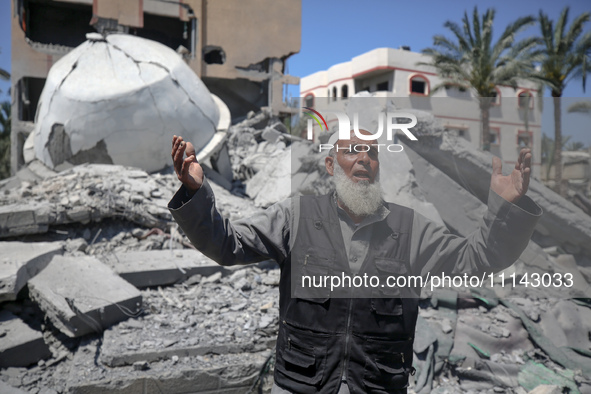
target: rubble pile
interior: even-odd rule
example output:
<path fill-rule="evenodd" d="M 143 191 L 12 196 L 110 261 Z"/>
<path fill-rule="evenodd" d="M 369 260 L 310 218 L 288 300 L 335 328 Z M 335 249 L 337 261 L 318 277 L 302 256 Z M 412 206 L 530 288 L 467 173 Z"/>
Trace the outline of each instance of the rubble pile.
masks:
<path fill-rule="evenodd" d="M 180 184 L 171 170 L 152 174 L 133 168 L 114 165 L 82 165 L 57 173 L 44 168 L 42 177 L 34 161 L 27 172 L 0 184 L 0 391 L 19 390 L 36 393 L 245 392 L 269 391 L 273 369 L 274 347 L 278 328 L 279 270 L 271 261 L 252 266 L 221 267 L 194 249 L 173 221 L 166 206 Z M 591 305 L 589 301 L 591 276 L 585 218 L 534 182 L 532 196 L 551 213 L 517 263 L 505 271 L 505 280 L 496 279 L 494 288 L 457 288 L 423 292 L 414 348 L 417 373 L 411 377 L 410 393 L 490 393 L 591 392 Z M 234 179 L 232 193 L 216 183 L 216 166 L 206 169 L 220 212 L 231 220 L 247 217 L 297 192 L 304 194 L 329 191 L 331 182 L 324 169 L 325 152 L 318 153 L 318 146 L 287 134 L 283 124 L 266 109 L 229 128 L 226 141 Z M 383 161 L 381 182 L 386 199 L 409 206 L 463 236 L 474 230 L 487 207 L 481 197 L 488 183 L 490 158 L 454 143 L 442 143 L 437 134 L 424 136 L 425 146 L 410 146 L 392 162 Z M 515 287 L 508 278 L 533 273 L 574 273 L 572 293 L 556 289 L 532 289 L 519 282 Z M 559 235 L 561 226 L 574 235 Z M 560 209 L 552 209 L 551 202 L 562 205 Z"/>

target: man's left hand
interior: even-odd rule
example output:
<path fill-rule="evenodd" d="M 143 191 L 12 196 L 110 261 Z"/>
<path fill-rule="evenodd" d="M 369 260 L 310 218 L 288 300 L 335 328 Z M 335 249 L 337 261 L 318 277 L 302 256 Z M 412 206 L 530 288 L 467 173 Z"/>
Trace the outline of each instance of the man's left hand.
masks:
<path fill-rule="evenodd" d="M 511 174 L 506 176 L 502 175 L 502 164 L 501 159 L 495 156 L 493 159 L 493 172 L 491 178 L 491 189 L 506 200 L 512 203 L 517 203 L 522 196 L 525 195 L 528 189 L 531 170 L 531 161 L 532 155 L 530 149 L 525 148 L 520 151 L 518 160 Z"/>

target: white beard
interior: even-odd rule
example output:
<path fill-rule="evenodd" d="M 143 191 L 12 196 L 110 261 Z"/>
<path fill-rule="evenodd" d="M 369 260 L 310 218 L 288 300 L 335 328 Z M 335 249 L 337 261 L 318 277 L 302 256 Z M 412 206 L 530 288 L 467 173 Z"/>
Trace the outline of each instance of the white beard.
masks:
<path fill-rule="evenodd" d="M 343 170 L 335 158 L 334 162 L 334 181 L 338 199 L 354 214 L 360 216 L 367 216 L 376 213 L 382 202 L 382 194 L 379 182 L 379 175 L 377 175 L 373 184 L 366 180 L 355 182 L 346 176 Z"/>

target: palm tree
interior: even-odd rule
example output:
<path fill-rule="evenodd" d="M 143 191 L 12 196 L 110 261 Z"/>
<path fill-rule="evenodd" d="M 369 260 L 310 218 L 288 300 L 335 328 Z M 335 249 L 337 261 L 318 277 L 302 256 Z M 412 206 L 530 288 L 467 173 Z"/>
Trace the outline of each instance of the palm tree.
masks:
<path fill-rule="evenodd" d="M 553 98 L 554 110 L 555 142 L 554 146 L 555 184 L 555 190 L 564 196 L 566 191 L 562 184 L 562 156 L 561 152 L 562 142 L 561 117 L 561 97 L 568 82 L 573 78 L 581 77 L 584 90 L 586 83 L 586 76 L 591 70 L 591 32 L 582 35 L 584 24 L 590 20 L 590 14 L 586 12 L 580 15 L 572 22 L 567 32 L 566 28 L 568 17 L 569 7 L 565 7 L 559 17 L 555 28 L 547 15 L 540 11 L 539 19 L 544 50 L 544 54 L 538 79 L 549 87 Z"/>
<path fill-rule="evenodd" d="M 472 23 L 465 11 L 461 27 L 454 22 L 448 21 L 443 25 L 454 34 L 454 41 L 438 34 L 433 37 L 433 48 L 424 49 L 423 53 L 431 56 L 431 62 L 418 64 L 435 67 L 444 82 L 434 87 L 432 92 L 448 86 L 456 86 L 461 89 L 473 89 L 479 101 L 482 134 L 481 145 L 483 150 L 489 150 L 489 110 L 494 100 L 497 85 L 508 85 L 516 89 L 519 78 L 524 77 L 533 72 L 533 61 L 537 53 L 534 50 L 539 40 L 534 37 L 515 42 L 515 37 L 523 28 L 534 23 L 536 19 L 532 16 L 523 17 L 508 25 L 497 41 L 493 44 L 493 23 L 495 15 L 495 9 L 488 9 L 481 20 L 476 6 L 473 12 Z"/>

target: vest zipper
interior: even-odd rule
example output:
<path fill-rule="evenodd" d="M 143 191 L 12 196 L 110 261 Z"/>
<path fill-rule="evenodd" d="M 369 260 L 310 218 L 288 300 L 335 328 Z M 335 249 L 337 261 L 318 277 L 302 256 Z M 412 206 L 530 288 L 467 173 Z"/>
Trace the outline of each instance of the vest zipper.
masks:
<path fill-rule="evenodd" d="M 353 298 L 349 298 L 348 312 L 347 317 L 346 333 L 345 340 L 345 352 L 344 359 L 343 368 L 341 372 L 341 382 L 343 379 L 347 382 L 347 373 L 349 357 L 349 349 L 350 332 L 351 315 Z"/>

